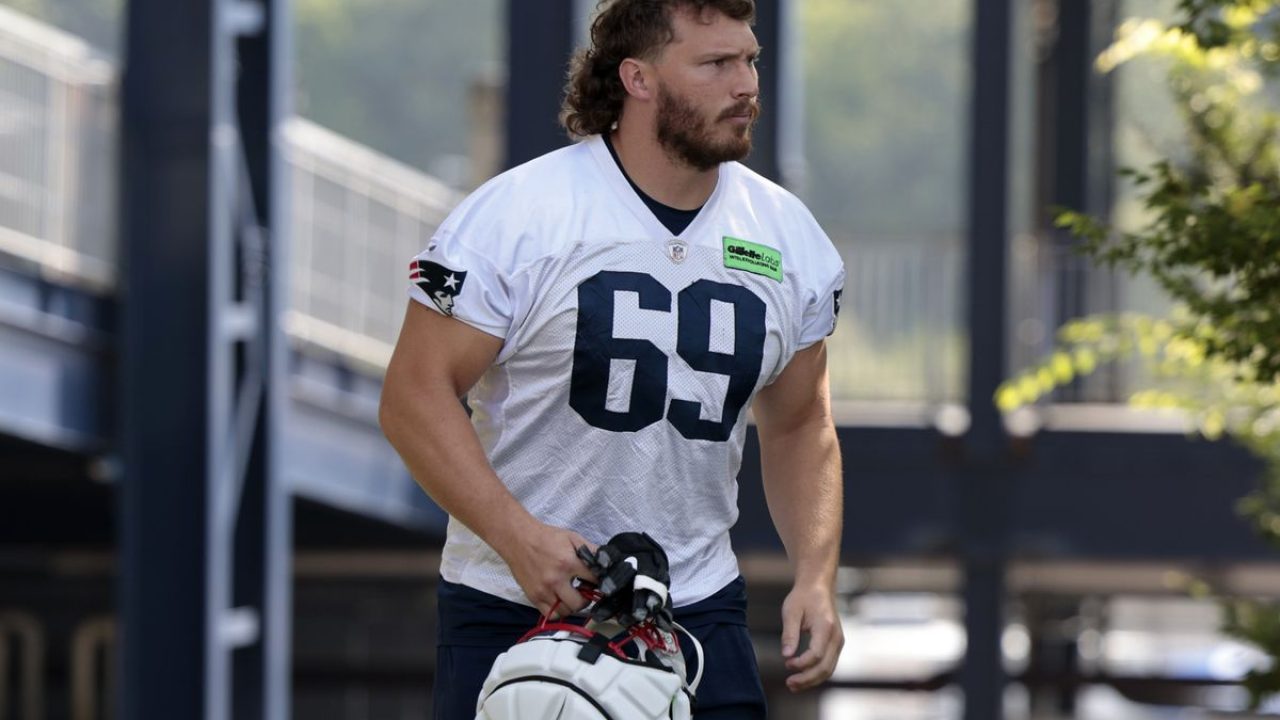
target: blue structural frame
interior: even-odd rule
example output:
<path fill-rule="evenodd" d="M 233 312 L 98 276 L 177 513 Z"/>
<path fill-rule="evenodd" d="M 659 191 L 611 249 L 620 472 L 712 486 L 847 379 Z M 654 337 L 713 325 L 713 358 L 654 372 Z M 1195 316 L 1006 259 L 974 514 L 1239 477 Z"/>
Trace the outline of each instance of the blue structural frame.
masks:
<path fill-rule="evenodd" d="M 109 300 L 55 283 L 32 273 L 0 265 L 0 381 L 5 389 L 0 407 L 0 431 L 29 442 L 89 456 L 104 452 L 109 446 L 110 409 L 113 397 L 112 379 L 115 307 Z"/>

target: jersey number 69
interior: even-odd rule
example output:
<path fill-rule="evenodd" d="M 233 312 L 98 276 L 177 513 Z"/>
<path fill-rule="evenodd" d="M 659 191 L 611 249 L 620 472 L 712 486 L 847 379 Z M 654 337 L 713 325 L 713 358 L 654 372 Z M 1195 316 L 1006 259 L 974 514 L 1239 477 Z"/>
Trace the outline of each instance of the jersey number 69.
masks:
<path fill-rule="evenodd" d="M 685 438 L 718 441 L 727 441 L 758 380 L 763 360 L 766 308 L 762 300 L 745 287 L 701 279 L 682 289 L 677 296 L 677 353 L 692 370 L 728 376 L 728 386 L 720 420 L 702 420 L 700 402 L 672 398 L 667 405 L 668 356 L 649 340 L 615 337 L 613 323 L 616 292 L 636 292 L 640 309 L 665 312 L 672 311 L 672 292 L 649 274 L 603 270 L 578 285 L 578 312 L 569 405 L 591 426 L 617 432 L 635 432 L 665 417 Z M 634 370 L 628 409 L 624 413 L 606 408 L 611 360 L 634 360 Z M 710 350 L 712 300 L 732 305 L 734 321 L 734 348 L 731 354 Z"/>

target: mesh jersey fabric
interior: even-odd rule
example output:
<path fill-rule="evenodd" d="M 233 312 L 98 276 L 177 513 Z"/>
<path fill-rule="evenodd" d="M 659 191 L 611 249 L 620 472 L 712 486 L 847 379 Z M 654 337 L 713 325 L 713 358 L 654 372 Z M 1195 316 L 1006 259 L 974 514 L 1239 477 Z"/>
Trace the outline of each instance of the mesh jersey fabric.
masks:
<path fill-rule="evenodd" d="M 648 533 L 669 552 L 673 605 L 682 606 L 709 596 L 739 575 L 728 534 L 738 515 L 736 476 L 741 463 L 748 405 L 755 392 L 778 377 L 794 354 L 833 331 L 845 271 L 838 254 L 806 208 L 794 196 L 737 163 L 721 164 L 716 188 L 694 221 L 676 237 L 663 227 L 629 185 L 598 135 L 505 172 L 476 190 L 453 211 L 411 266 L 410 298 L 505 341 L 496 360 L 468 395 L 477 434 L 497 475 L 529 512 L 543 522 L 572 529 L 596 544 L 627 528 Z M 518 603 L 529 603 L 499 555 L 462 524 L 450 518 L 441 566 L 442 577 Z M 781 257 L 781 277 L 730 258 L 729 244 L 744 241 Z"/>

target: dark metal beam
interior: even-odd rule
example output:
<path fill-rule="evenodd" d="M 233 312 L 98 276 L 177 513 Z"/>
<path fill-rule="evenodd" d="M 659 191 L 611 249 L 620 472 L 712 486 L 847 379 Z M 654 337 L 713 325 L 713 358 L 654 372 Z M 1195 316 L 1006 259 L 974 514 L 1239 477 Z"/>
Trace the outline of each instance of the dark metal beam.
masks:
<path fill-rule="evenodd" d="M 122 259 L 124 270 L 121 423 L 124 470 L 120 483 L 120 614 L 124 625 L 119 716 L 144 720 L 179 717 L 219 720 L 288 717 L 290 514 L 278 453 L 284 355 L 279 317 L 285 298 L 283 245 L 287 195 L 277 141 L 287 112 L 289 53 L 280 40 L 289 32 L 284 0 L 203 0 L 186 3 L 134 0 L 128 6 L 128 40 L 123 84 Z"/>
<path fill-rule="evenodd" d="M 258 641 L 239 651 L 232 666 L 233 705 L 230 715 L 238 720 L 284 720 L 290 716 L 291 592 L 292 500 L 285 474 L 283 431 L 287 401 L 287 348 L 280 320 L 288 306 L 290 199 L 289 172 L 283 158 L 281 128 L 293 114 L 291 69 L 294 61 L 289 0 L 264 0 L 261 31 L 241 33 L 235 41 L 235 55 L 239 61 L 235 116 L 241 130 L 242 185 L 238 200 L 241 226 L 240 261 L 239 301 L 257 308 L 256 352 L 246 352 L 246 362 L 257 362 L 257 368 L 242 367 L 240 375 L 255 374 L 261 381 L 257 412 L 246 420 L 252 425 L 239 516 L 232 531 L 233 595 L 228 598 L 231 607 L 256 608 L 259 621 Z"/>
<path fill-rule="evenodd" d="M 1042 263 L 1040 281 L 1052 303 L 1045 308 L 1040 319 L 1052 330 L 1071 320 L 1093 312 L 1113 310 L 1115 292 L 1108 274 L 1094 269 L 1091 262 L 1078 253 L 1079 240 L 1067 230 L 1055 227 L 1054 215 L 1063 208 L 1106 217 L 1110 209 L 1113 172 L 1111 146 L 1111 75 L 1096 72 L 1092 61 L 1103 44 L 1108 41 L 1115 22 L 1116 0 L 1043 0 L 1038 11 L 1048 19 L 1040 29 L 1035 98 L 1036 156 L 1035 223 L 1046 263 Z M 1063 401 L 1079 401 L 1085 397 L 1085 389 L 1113 380 L 1114 370 L 1110 368 L 1086 382 L 1076 381 L 1057 391 L 1056 396 Z M 1048 352 L 1054 336 L 1047 332 L 1041 350 Z"/>
<path fill-rule="evenodd" d="M 87 455 L 104 452 L 110 446 L 112 427 L 114 344 L 114 303 L 79 289 L 63 286 L 8 267 L 0 267 L 0 433 Z"/>
<path fill-rule="evenodd" d="M 1176 433 L 1058 430 L 1032 437 L 1017 465 L 1017 491 L 1009 500 L 1009 555 L 1018 560 L 1185 563 L 1213 565 L 1245 561 L 1269 562 L 1276 554 L 1235 510 L 1239 498 L 1256 488 L 1264 469 L 1261 460 L 1233 442 L 1205 442 Z M 844 456 L 847 517 L 842 544 L 842 559 L 852 566 L 894 559 L 957 557 L 960 550 L 959 516 L 953 510 L 966 486 L 956 484 L 957 443 L 928 428 L 840 427 L 838 432 Z M 751 427 L 739 480 L 740 519 L 733 529 L 734 547 L 745 552 L 782 552 L 761 491 L 757 439 Z"/>
<path fill-rule="evenodd" d="M 763 51 L 757 67 L 763 111 L 753 132 L 753 149 L 745 163 L 755 171 L 777 182 L 783 181 L 780 135 L 785 115 L 791 109 L 786 107 L 788 99 L 783 86 L 783 75 L 793 49 L 786 43 L 791 1 L 787 0 L 756 0 L 756 23 L 754 31 Z"/>
<path fill-rule="evenodd" d="M 970 426 L 963 440 L 963 458 L 955 476 L 960 550 L 964 571 L 963 597 L 965 606 L 966 650 L 961 673 L 966 720 L 989 720 L 1000 716 L 1005 680 L 1000 643 L 1004 622 L 1005 579 L 1009 550 L 1010 503 L 1015 484 L 1006 457 L 1007 440 L 1001 418 L 992 398 L 1007 373 L 1007 318 L 1008 189 L 1011 17 L 1010 0 L 976 0 L 972 33 L 973 89 L 970 101 L 970 122 L 967 281 L 969 346 L 967 391 Z"/>
<path fill-rule="evenodd" d="M 1094 57 L 1110 40 L 1116 22 L 1117 0 L 1057 0 L 1049 5 L 1055 8 L 1056 22 L 1047 30 L 1037 76 L 1037 126 L 1041 148 L 1037 200 L 1038 226 L 1049 232 L 1056 243 L 1067 248 L 1080 242 L 1065 231 L 1053 229 L 1054 208 L 1066 208 L 1106 216 L 1110 206 L 1113 174 L 1111 142 L 1113 75 L 1094 70 Z M 1083 262 L 1063 263 L 1060 268 L 1071 273 L 1063 281 L 1058 304 L 1060 319 L 1069 319 L 1090 311 L 1086 301 L 1096 295 L 1088 285 Z"/>
<path fill-rule="evenodd" d="M 127 40 L 122 91 L 122 192 L 121 233 L 123 273 L 122 446 L 126 469 L 120 496 L 121 575 L 119 606 L 124 629 L 119 717 L 144 719 L 204 717 L 207 524 L 205 478 L 209 453 L 208 398 L 205 391 L 210 342 L 208 317 L 211 132 L 214 18 L 208 2 L 133 1 L 127 4 Z"/>
<path fill-rule="evenodd" d="M 505 168 L 513 167 L 567 144 L 569 140 L 559 125 L 558 117 L 571 55 L 574 47 L 575 14 L 574 0 L 507 0 L 507 43 L 508 73 L 505 116 L 506 136 Z"/>

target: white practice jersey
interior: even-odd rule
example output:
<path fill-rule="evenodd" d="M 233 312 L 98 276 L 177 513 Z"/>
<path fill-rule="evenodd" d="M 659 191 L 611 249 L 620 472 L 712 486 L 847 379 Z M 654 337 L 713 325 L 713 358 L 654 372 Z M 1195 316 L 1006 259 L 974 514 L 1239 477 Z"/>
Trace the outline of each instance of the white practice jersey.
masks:
<path fill-rule="evenodd" d="M 595 544 L 623 531 L 646 531 L 666 549 L 671 565 L 673 603 L 678 607 L 706 598 L 739 574 L 728 533 L 738 516 L 736 477 L 741 463 L 749 405 L 757 390 L 775 380 L 795 354 L 833 331 L 844 274 L 840 256 L 806 208 L 791 194 L 737 163 L 721 164 L 716 189 L 691 224 L 675 237 L 649 210 L 618 167 L 598 135 L 515 168 L 484 184 L 454 210 L 411 266 L 411 298 L 505 341 L 497 360 L 468 395 L 474 426 L 495 471 L 517 499 L 540 521 L 576 531 Z M 499 555 L 461 523 L 450 519 L 440 570 L 445 579 L 524 604 L 530 604 Z"/>

